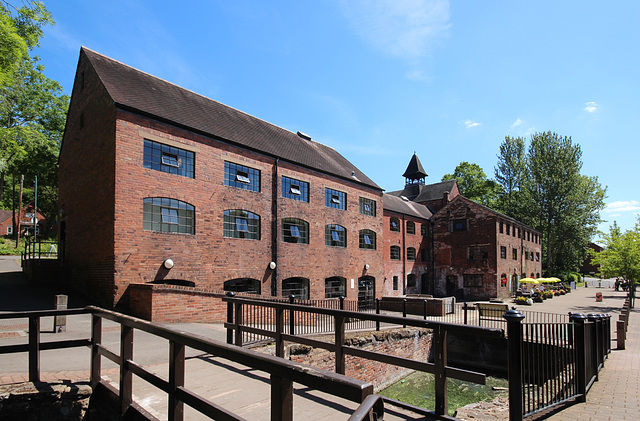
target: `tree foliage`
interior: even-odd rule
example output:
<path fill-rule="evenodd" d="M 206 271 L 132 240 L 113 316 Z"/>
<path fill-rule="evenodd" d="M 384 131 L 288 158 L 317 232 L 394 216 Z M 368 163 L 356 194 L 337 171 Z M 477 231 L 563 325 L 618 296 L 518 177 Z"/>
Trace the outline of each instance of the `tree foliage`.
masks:
<path fill-rule="evenodd" d="M 38 194 L 39 208 L 47 215 L 54 215 L 57 204 L 57 160 L 69 99 L 63 92 L 59 83 L 48 78 L 43 74 L 44 68 L 38 62 L 38 57 L 28 54 L 37 47 L 43 34 L 42 29 L 43 25 L 52 24 L 51 15 L 40 2 L 30 1 L 18 9 L 6 2 L 0 3 L 0 30 L 20 39 L 17 43 L 12 41 L 11 45 L 2 45 L 3 53 L 8 50 L 8 55 L 3 57 L 7 63 L 2 62 L 2 81 L 0 85 L 0 206 L 7 207 L 11 206 L 11 200 L 7 200 L 6 192 L 10 189 L 6 182 L 9 177 L 12 183 L 19 178 L 20 174 L 25 175 L 26 187 L 30 186 L 33 180 L 37 175 L 40 188 Z"/>
<path fill-rule="evenodd" d="M 486 174 L 478 164 L 466 162 L 460 163 L 455 169 L 453 174 L 446 174 L 442 177 L 442 181 L 455 180 L 457 181 L 460 194 L 469 199 L 489 207 L 494 207 L 498 197 L 498 193 L 501 189 L 500 185 L 493 180 L 487 178 Z"/>
<path fill-rule="evenodd" d="M 496 168 L 496 177 L 506 193 L 499 202 L 499 210 L 543 232 L 543 262 L 545 273 L 550 274 L 577 269 L 586 256 L 587 245 L 596 233 L 601 211 L 604 207 L 605 190 L 601 186 L 596 177 L 588 177 L 581 174 L 582 164 L 582 152 L 580 146 L 574 143 L 570 137 L 563 137 L 551 132 L 533 134 L 527 151 L 524 153 L 525 139 L 507 137 L 501 146 L 498 164 Z"/>
<path fill-rule="evenodd" d="M 597 252 L 590 249 L 591 263 L 600 267 L 600 274 L 607 278 L 616 277 L 621 277 L 625 280 L 635 282 L 640 282 L 640 217 L 635 225 L 634 229 L 622 232 L 615 222 L 610 228 L 609 233 L 601 233 L 600 237 L 604 245 L 603 251 Z"/>

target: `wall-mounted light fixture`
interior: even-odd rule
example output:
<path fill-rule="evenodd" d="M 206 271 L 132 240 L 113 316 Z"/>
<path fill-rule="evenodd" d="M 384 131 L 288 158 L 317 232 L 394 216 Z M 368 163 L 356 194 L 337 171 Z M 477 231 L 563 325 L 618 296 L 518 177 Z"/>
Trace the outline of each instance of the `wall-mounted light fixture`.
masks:
<path fill-rule="evenodd" d="M 370 266 L 369 264 L 365 264 L 364 267 L 365 270 L 369 270 Z"/>
<path fill-rule="evenodd" d="M 272 262 L 269 263 L 269 267 L 272 271 L 273 270 L 277 267 L 276 263 L 272 261 Z"/>
<path fill-rule="evenodd" d="M 172 259 L 167 259 L 163 262 L 163 266 L 167 269 L 171 269 L 174 265 L 174 263 Z"/>

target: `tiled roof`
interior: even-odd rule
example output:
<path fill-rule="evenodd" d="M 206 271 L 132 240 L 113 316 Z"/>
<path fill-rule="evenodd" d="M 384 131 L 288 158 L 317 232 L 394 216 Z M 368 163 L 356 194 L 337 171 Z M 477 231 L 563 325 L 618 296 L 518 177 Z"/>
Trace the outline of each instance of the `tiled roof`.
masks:
<path fill-rule="evenodd" d="M 394 196 L 406 196 L 409 200 L 420 203 L 435 200 L 442 199 L 445 192 L 451 192 L 456 182 L 455 180 L 451 180 L 428 185 L 417 184 L 407 185 L 404 190 L 389 192 L 387 193 Z"/>
<path fill-rule="evenodd" d="M 0 209 L 0 223 L 1 223 L 12 217 L 13 213 L 13 211 L 11 210 L 4 210 Z"/>
<path fill-rule="evenodd" d="M 401 197 L 391 195 L 387 194 L 383 194 L 383 208 L 386 210 L 406 215 L 424 219 L 430 219 L 432 215 L 431 211 L 425 206 L 421 204 L 407 200 L 405 200 Z"/>
<path fill-rule="evenodd" d="M 277 126 L 153 76 L 83 47 L 81 53 L 81 61 L 83 55 L 87 57 L 115 104 L 121 108 L 154 118 L 230 143 L 275 157 L 315 170 L 380 190 L 381 188 L 334 149 L 320 143 L 310 140 Z"/>

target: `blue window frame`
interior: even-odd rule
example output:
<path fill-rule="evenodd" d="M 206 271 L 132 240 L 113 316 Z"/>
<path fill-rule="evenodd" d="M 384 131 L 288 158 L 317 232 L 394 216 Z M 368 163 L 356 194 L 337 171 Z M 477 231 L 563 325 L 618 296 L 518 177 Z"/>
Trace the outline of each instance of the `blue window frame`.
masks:
<path fill-rule="evenodd" d="M 192 178 L 194 178 L 194 161 L 195 155 L 193 152 L 149 140 L 144 139 L 144 150 L 143 155 L 144 167 L 151 169 Z"/>
<path fill-rule="evenodd" d="M 225 185 L 251 191 L 260 192 L 260 170 L 237 164 L 225 161 Z"/>
<path fill-rule="evenodd" d="M 309 183 L 284 176 L 282 176 L 282 197 L 305 202 L 309 202 Z"/>
<path fill-rule="evenodd" d="M 342 210 L 346 210 L 347 193 L 339 191 L 328 188 L 325 188 L 325 205 L 328 207 Z"/>

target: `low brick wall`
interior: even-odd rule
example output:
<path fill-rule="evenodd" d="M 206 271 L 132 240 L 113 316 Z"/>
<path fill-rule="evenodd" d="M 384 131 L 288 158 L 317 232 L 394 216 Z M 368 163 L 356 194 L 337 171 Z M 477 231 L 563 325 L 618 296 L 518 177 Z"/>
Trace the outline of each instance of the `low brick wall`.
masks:
<path fill-rule="evenodd" d="M 432 336 L 431 331 L 427 329 L 413 328 L 353 333 L 347 334 L 346 345 L 355 347 L 365 350 L 426 362 L 429 360 Z M 412 372 L 412 370 L 348 355 L 345 360 L 346 375 L 364 381 L 371 382 L 374 386 L 375 391 L 381 390 L 400 380 Z M 285 349 L 285 357 L 295 362 L 330 371 L 335 371 L 335 354 L 326 350 L 298 344 L 289 344 Z M 272 345 L 254 349 L 263 352 L 273 354 L 275 349 Z M 314 339 L 330 342 L 333 340 L 333 335 L 314 336 Z"/>
<path fill-rule="evenodd" d="M 224 292 L 213 292 L 191 287 L 171 285 L 145 284 L 132 284 L 128 286 L 129 304 L 128 312 L 134 316 L 158 323 L 224 323 L 226 319 L 227 304 L 220 299 L 224 296 Z"/>

